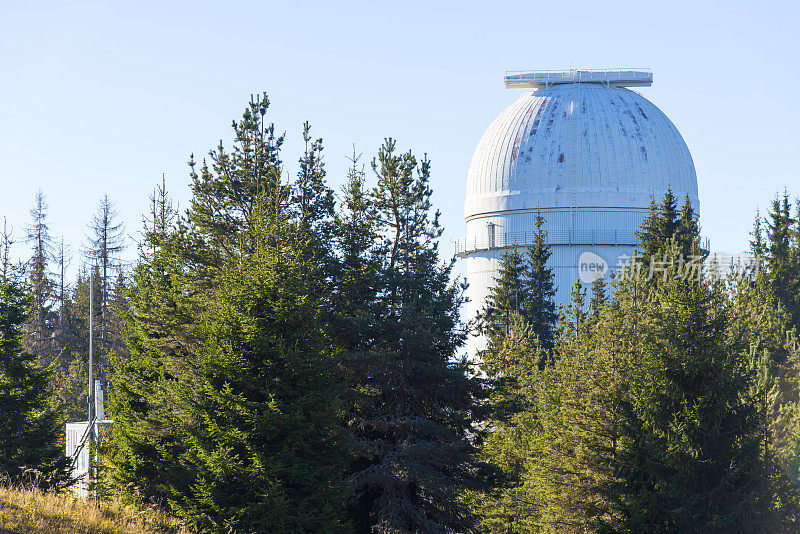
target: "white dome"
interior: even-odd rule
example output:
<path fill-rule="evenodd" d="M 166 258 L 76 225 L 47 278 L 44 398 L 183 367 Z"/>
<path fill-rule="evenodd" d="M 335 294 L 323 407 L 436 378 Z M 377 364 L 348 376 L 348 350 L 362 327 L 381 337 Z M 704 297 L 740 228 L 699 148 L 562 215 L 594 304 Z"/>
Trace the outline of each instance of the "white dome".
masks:
<path fill-rule="evenodd" d="M 468 220 L 473 216 L 500 211 L 566 207 L 621 208 L 647 208 L 653 196 L 661 196 L 669 185 L 680 202 L 687 193 L 696 209 L 698 205 L 696 172 L 689 150 L 675 126 L 655 105 L 637 93 L 628 89 L 593 83 L 572 83 L 555 85 L 522 95 L 496 118 L 483 135 L 473 155 L 468 174 L 465 216 Z"/>
<path fill-rule="evenodd" d="M 468 316 L 471 320 L 480 312 L 498 276 L 503 253 L 511 247 L 531 244 L 537 212 L 542 214 L 552 254 L 547 265 L 553 269 L 557 303 L 567 305 L 575 281 L 616 269 L 631 256 L 639 242 L 637 231 L 645 220 L 652 198 L 661 199 L 670 186 L 679 203 L 688 195 L 695 210 L 699 210 L 695 169 L 689 150 L 675 126 L 656 106 L 635 92 L 613 84 L 649 85 L 653 76 L 647 71 L 589 71 L 537 72 L 506 76 L 506 87 L 545 86 L 536 92 L 523 94 L 496 118 L 483 135 L 475 151 L 469 170 L 465 208 L 466 237 L 456 245 L 457 255 L 466 259 Z M 467 349 L 471 357 L 477 355 L 487 341 L 481 336 L 470 336 Z M 586 79 L 599 79 L 607 83 L 586 83 Z"/>

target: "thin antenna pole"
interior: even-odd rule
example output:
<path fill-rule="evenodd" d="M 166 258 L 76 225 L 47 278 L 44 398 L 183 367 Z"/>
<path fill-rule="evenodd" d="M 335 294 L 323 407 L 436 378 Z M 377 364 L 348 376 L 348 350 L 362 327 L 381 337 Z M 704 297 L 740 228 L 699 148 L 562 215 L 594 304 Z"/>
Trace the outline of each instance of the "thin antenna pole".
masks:
<path fill-rule="evenodd" d="M 93 268 L 90 272 L 90 289 L 89 312 L 89 342 L 88 365 L 88 376 L 89 398 L 88 421 L 91 424 L 93 417 L 94 400 L 93 381 L 93 297 L 94 275 Z"/>
<path fill-rule="evenodd" d="M 87 423 L 89 426 L 89 443 L 93 442 L 95 438 L 94 425 L 94 402 L 93 361 L 93 298 L 94 276 L 94 269 L 92 268 L 90 272 L 89 319 L 89 343 L 88 366 L 88 379 L 89 393 L 88 402 L 89 402 Z M 90 450 L 87 454 L 87 490 L 91 492 L 91 484 L 92 462 Z"/>

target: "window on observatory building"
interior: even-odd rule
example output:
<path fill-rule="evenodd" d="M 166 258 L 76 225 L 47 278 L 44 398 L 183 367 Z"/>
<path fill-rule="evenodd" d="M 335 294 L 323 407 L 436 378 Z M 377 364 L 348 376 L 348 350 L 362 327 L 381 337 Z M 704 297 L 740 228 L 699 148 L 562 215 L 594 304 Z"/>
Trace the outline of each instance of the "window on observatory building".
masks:
<path fill-rule="evenodd" d="M 488 241 L 488 247 L 493 249 L 496 245 L 495 244 L 495 229 L 496 225 L 493 223 L 488 223 L 487 225 Z"/>

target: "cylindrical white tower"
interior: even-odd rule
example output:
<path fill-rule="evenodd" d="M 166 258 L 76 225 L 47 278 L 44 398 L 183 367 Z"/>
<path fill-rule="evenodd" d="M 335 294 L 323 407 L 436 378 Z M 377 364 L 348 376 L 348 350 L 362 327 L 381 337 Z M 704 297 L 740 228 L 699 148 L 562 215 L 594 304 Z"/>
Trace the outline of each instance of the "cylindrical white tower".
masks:
<path fill-rule="evenodd" d="M 478 143 L 469 170 L 465 207 L 466 239 L 457 244 L 457 254 L 467 260 L 468 316 L 471 321 L 483 307 L 486 296 L 497 275 L 500 255 L 516 242 L 521 247 L 531 241 L 535 212 L 541 209 L 553 253 L 550 264 L 555 273 L 557 303 L 568 303 L 571 289 L 583 269 L 602 269 L 603 262 L 613 270 L 625 256 L 630 256 L 638 241 L 636 236 L 653 197 L 659 200 L 670 186 L 680 204 L 688 194 L 696 211 L 699 207 L 695 169 L 689 150 L 674 124 L 650 101 L 623 86 L 649 86 L 653 76 L 647 71 L 574 71 L 536 72 L 506 76 L 506 85 L 539 89 L 522 95 L 494 120 Z M 470 357 L 484 346 L 484 339 L 472 336 L 467 344 Z"/>

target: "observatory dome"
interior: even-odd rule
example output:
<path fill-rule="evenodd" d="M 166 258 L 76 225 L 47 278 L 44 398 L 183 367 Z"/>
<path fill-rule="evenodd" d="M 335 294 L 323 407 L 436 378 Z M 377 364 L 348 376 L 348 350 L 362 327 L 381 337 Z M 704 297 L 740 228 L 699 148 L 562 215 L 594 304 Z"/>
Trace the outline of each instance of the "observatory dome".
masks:
<path fill-rule="evenodd" d="M 467 181 L 465 206 L 466 238 L 456 244 L 456 255 L 466 259 L 468 312 L 470 321 L 483 309 L 488 292 L 495 285 L 503 253 L 515 246 L 525 246 L 533 241 L 536 214 L 540 212 L 546 221 L 544 226 L 552 253 L 548 265 L 554 272 L 557 304 L 567 304 L 576 279 L 586 284 L 625 263 L 638 245 L 637 233 L 649 210 L 652 199 L 661 199 L 669 187 L 680 204 L 687 195 L 697 213 L 699 209 L 697 178 L 691 155 L 677 128 L 661 110 L 638 93 L 626 88 L 651 85 L 652 73 L 642 70 L 614 70 L 592 71 L 571 70 L 567 71 L 539 71 L 505 76 L 506 87 L 540 88 L 533 92 L 526 92 L 503 111 L 482 135 L 471 161 Z M 467 342 L 472 357 L 484 346 L 486 340 L 476 335 Z"/>
<path fill-rule="evenodd" d="M 630 208 L 647 207 L 653 194 L 671 186 L 680 201 L 688 193 L 696 207 L 697 200 L 697 182 L 694 165 L 689 150 L 677 129 L 665 114 L 641 95 L 628 89 L 596 83 L 571 83 L 554 85 L 522 95 L 496 118 L 483 135 L 473 155 L 467 181 L 466 218 L 488 212 L 545 207 L 572 206 Z"/>

